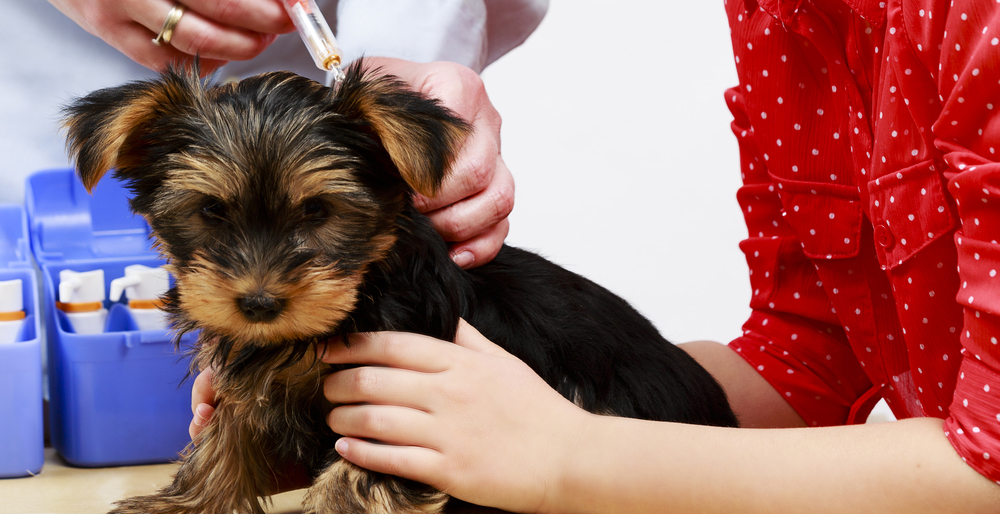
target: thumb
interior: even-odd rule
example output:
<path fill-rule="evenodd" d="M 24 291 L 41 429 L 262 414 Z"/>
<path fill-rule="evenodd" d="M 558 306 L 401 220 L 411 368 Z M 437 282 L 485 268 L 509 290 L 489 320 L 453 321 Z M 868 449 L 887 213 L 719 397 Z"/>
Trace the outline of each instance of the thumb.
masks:
<path fill-rule="evenodd" d="M 455 338 L 455 344 L 468 349 L 491 355 L 506 357 L 514 357 L 501 347 L 492 342 L 484 336 L 476 329 L 462 318 L 460 318 L 458 327 Z"/>

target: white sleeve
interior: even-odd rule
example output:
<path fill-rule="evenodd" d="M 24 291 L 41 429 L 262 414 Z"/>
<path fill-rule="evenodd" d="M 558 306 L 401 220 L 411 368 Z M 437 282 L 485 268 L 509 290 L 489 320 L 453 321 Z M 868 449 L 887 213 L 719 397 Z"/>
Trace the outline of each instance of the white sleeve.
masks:
<path fill-rule="evenodd" d="M 548 0 L 340 0 L 337 9 L 337 38 L 348 62 L 363 56 L 380 56 L 395 57 L 418 62 L 429 62 L 443 60 L 456 62 L 478 71 L 523 42 L 538 26 L 548 7 Z"/>

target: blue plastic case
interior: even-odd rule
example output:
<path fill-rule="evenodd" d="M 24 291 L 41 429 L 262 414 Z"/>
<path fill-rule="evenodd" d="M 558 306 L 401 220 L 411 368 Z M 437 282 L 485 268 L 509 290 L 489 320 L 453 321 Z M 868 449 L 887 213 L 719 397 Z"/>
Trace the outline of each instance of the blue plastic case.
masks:
<path fill-rule="evenodd" d="M 31 263 L 23 208 L 18 205 L 1 205 L 0 210 L 0 280 L 4 281 L 18 279 L 22 281 L 23 306 L 26 315 L 15 343 L 0 344 L 0 478 L 29 476 L 41 472 L 44 459 L 44 443 L 42 369 L 38 314 L 39 310 L 36 275 Z"/>
<path fill-rule="evenodd" d="M 107 289 L 111 280 L 124 275 L 125 266 L 135 264 L 158 266 L 164 263 L 151 248 L 148 224 L 129 210 L 127 192 L 121 183 L 108 176 L 89 195 L 71 169 L 39 171 L 28 178 L 25 195 L 32 252 L 42 271 L 50 389 L 50 428 L 52 445 L 71 465 L 91 467 L 163 462 L 176 459 L 190 440 L 187 429 L 190 421 L 190 381 L 185 382 L 190 360 L 174 348 L 174 335 L 166 330 L 138 331 L 125 303 L 104 302 L 109 311 L 105 333 L 93 335 L 77 335 L 63 312 L 55 309 L 59 272 L 64 269 L 80 271 L 104 269 Z M 190 345 L 195 336 L 187 333 L 181 346 Z"/>

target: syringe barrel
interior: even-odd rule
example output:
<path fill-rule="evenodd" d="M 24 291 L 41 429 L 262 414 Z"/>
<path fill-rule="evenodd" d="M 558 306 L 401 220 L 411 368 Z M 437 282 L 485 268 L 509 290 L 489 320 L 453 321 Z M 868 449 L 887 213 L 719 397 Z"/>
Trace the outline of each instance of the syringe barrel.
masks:
<path fill-rule="evenodd" d="M 342 60 L 342 54 L 334 35 L 314 0 L 284 0 L 285 9 L 292 20 L 315 63 L 321 70 L 332 71 L 338 70 Z"/>

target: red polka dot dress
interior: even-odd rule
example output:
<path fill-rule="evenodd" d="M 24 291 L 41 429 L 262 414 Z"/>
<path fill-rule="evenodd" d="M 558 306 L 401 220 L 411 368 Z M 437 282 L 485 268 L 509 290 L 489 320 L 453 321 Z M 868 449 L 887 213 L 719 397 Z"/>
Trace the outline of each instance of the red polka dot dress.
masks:
<path fill-rule="evenodd" d="M 863 422 L 877 400 L 884 398 L 897 417 L 932 416 L 946 419 L 945 434 L 968 465 L 1000 484 L 1000 163 L 1000 2 L 981 0 L 726 0 L 740 85 L 726 92 L 740 149 L 744 184 L 738 195 L 750 236 L 740 244 L 749 264 L 753 311 L 742 336 L 729 344 L 770 382 L 809 424 L 816 426 Z"/>

